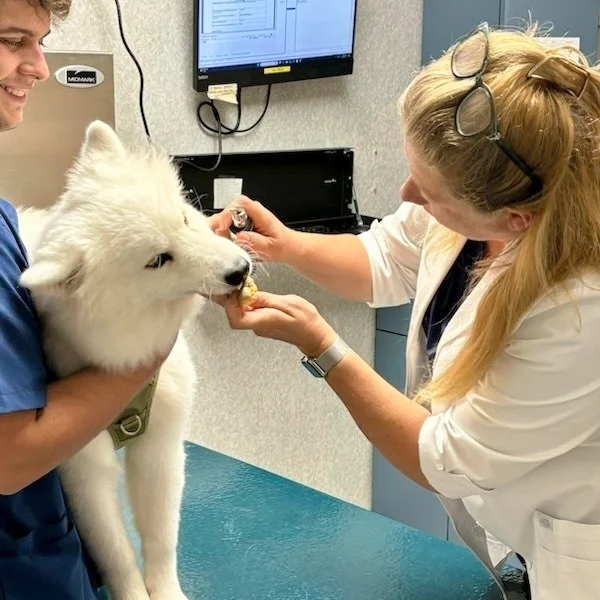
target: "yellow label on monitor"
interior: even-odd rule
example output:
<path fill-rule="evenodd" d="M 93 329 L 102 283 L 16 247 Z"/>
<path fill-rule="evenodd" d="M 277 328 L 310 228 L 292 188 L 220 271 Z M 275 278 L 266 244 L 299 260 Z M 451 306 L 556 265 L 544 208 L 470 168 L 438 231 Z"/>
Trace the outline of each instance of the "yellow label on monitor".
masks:
<path fill-rule="evenodd" d="M 269 74 L 286 73 L 291 72 L 291 67 L 292 66 L 289 65 L 285 66 L 269 67 L 264 69 L 264 74 Z"/>

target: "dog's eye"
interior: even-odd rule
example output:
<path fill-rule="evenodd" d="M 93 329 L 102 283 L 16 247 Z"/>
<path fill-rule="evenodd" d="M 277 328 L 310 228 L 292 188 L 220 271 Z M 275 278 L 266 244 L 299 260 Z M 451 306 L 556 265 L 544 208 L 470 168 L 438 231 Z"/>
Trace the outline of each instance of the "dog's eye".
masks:
<path fill-rule="evenodd" d="M 167 263 L 173 260 L 172 254 L 166 253 L 162 253 L 157 255 L 148 263 L 147 262 L 146 268 L 153 269 L 158 269 L 162 267 Z"/>

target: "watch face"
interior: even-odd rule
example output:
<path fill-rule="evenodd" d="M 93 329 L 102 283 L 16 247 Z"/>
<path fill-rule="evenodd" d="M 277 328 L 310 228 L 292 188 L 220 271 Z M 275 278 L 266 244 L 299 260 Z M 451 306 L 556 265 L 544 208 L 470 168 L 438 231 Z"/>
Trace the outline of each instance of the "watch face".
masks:
<path fill-rule="evenodd" d="M 307 357 L 302 357 L 302 363 L 305 367 L 313 376 L 322 378 L 325 373 L 312 359 L 308 359 Z"/>

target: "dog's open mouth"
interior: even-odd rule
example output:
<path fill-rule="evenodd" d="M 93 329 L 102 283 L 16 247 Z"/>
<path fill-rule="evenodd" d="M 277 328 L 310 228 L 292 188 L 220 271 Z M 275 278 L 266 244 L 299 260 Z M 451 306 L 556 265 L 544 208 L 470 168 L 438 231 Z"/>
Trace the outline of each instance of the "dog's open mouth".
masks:
<path fill-rule="evenodd" d="M 253 302 L 256 293 L 258 290 L 255 282 L 251 275 L 247 275 L 244 281 L 234 286 L 229 285 L 224 282 L 219 282 L 219 286 L 222 284 L 223 288 L 214 289 L 191 290 L 185 293 L 186 296 L 193 295 L 197 295 L 211 300 L 217 297 L 223 297 L 235 294 L 242 298 L 252 298 Z"/>

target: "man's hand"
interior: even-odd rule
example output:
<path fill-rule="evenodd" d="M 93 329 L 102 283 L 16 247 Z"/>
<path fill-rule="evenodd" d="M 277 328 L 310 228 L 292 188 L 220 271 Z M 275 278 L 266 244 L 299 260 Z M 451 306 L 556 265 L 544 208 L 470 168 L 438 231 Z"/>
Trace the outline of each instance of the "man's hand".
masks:
<path fill-rule="evenodd" d="M 94 369 L 86 369 L 52 383 L 47 388 L 47 406 L 40 410 L 29 410 L 0 415 L 0 495 L 14 494 L 73 456 L 114 421 L 135 395 L 157 371 L 169 354 L 176 339 L 148 364 L 123 373 L 109 373 Z"/>

